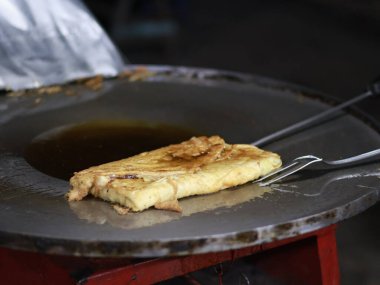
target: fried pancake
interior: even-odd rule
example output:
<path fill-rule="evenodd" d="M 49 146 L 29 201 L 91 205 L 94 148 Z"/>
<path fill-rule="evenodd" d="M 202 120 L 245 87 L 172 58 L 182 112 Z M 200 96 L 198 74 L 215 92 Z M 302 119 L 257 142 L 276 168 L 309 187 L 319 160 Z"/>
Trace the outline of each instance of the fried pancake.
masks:
<path fill-rule="evenodd" d="M 208 194 L 248 182 L 266 174 L 281 166 L 281 159 L 277 154 L 262 150 L 254 146 L 243 144 L 226 144 L 220 136 L 203 137 L 194 137 L 187 141 L 154 150 L 121 160 L 92 167 L 76 173 L 70 180 L 71 188 L 67 195 L 68 201 L 76 201 L 82 199 L 89 194 L 115 204 L 118 213 L 125 213 L 123 206 L 131 211 L 138 212 L 153 206 L 158 209 L 181 211 L 177 200 L 187 196 Z"/>

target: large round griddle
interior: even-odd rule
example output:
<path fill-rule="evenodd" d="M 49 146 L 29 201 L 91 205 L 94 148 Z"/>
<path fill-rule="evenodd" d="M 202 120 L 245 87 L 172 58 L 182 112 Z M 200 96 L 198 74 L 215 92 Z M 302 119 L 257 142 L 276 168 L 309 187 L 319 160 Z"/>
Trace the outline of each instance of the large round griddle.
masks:
<path fill-rule="evenodd" d="M 136 257 L 181 255 L 233 249 L 294 236 L 321 228 L 359 213 L 377 202 L 379 198 L 380 160 L 359 165 L 329 171 L 320 166 L 313 167 L 269 188 L 261 188 L 251 183 L 212 195 L 182 199 L 183 214 L 156 210 L 122 216 L 115 213 L 107 203 L 94 199 L 69 204 L 63 197 L 69 187 L 68 182 L 41 173 L 28 164 L 23 157 L 23 151 L 34 137 L 58 127 L 99 119 L 127 119 L 184 126 L 206 135 L 219 134 L 231 143 L 248 143 L 290 124 L 329 108 L 320 95 L 299 87 L 271 80 L 235 73 L 201 69 L 162 67 L 149 67 L 157 71 L 157 75 L 140 82 L 129 82 L 126 78 L 107 82 L 101 92 L 78 91 L 74 96 L 59 94 L 39 96 L 32 94 L 16 98 L 2 97 L 0 103 L 0 246 L 48 253 L 84 256 L 117 256 Z M 374 127 L 352 115 L 342 113 L 327 122 L 267 146 L 267 149 L 278 152 L 285 162 L 300 155 L 312 154 L 335 160 L 380 147 L 380 135 Z"/>

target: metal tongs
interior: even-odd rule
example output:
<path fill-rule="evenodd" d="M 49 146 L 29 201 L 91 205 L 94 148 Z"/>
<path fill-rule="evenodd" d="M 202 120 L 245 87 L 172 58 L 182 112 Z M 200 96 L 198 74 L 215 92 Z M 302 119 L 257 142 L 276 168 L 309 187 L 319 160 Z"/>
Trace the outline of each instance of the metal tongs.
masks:
<path fill-rule="evenodd" d="M 317 162 L 321 162 L 327 165 L 334 166 L 342 166 L 365 160 L 376 156 L 380 154 L 380 148 L 359 155 L 339 160 L 328 160 L 312 155 L 307 155 L 295 158 L 290 162 L 282 166 L 282 167 L 255 181 L 255 183 L 259 183 L 260 186 L 267 186 L 297 172 L 306 167 Z M 271 134 L 252 143 L 252 145 L 261 146 L 295 132 L 316 124 L 331 115 L 345 108 L 366 98 L 378 96 L 380 95 L 380 81 L 379 79 L 370 84 L 367 91 L 349 100 L 323 112 L 310 118 L 304 120 Z"/>

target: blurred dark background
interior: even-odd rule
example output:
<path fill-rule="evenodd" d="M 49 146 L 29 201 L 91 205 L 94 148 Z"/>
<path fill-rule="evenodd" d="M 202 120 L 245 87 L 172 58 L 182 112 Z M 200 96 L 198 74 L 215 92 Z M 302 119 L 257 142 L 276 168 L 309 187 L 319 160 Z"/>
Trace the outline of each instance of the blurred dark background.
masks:
<path fill-rule="evenodd" d="M 91 1 L 87 0 L 86 3 L 128 60 L 136 64 L 162 64 L 207 67 L 247 72 L 300 84 L 345 100 L 364 90 L 368 82 L 380 75 L 380 1 L 374 0 L 351 1 L 337 0 L 282 1 L 278 0 L 259 1 L 225 0 L 216 1 L 186 0 L 123 0 Z M 380 284 L 380 205 L 376 205 L 360 215 L 340 224 L 338 231 L 338 243 L 342 276 L 342 284 L 362 284 L 373 285 Z M 358 106 L 380 122 L 380 100 L 367 100 Z"/>

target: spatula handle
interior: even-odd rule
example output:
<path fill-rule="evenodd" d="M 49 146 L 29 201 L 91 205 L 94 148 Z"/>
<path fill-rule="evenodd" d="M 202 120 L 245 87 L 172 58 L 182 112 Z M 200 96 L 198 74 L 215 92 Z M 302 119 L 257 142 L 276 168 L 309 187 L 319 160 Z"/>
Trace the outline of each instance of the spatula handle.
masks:
<path fill-rule="evenodd" d="M 368 85 L 368 91 L 369 91 L 375 96 L 380 96 L 380 77 L 378 77 Z"/>
<path fill-rule="evenodd" d="M 371 97 L 377 96 L 380 91 L 380 81 L 375 81 L 378 83 L 369 85 L 373 88 L 353 98 L 338 105 L 328 109 L 316 115 L 296 123 L 285 128 L 275 132 L 252 143 L 252 145 L 259 146 L 263 146 L 261 145 L 267 144 L 285 136 L 289 135 L 301 130 L 315 125 L 319 123 L 330 115 L 331 115 L 366 98 Z"/>

